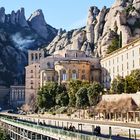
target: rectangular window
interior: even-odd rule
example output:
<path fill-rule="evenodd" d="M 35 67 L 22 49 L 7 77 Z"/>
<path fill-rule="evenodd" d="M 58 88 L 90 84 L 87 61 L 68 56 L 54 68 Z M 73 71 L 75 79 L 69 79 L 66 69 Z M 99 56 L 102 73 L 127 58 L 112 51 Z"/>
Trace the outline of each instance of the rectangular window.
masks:
<path fill-rule="evenodd" d="M 111 69 L 109 69 L 109 73 L 111 73 Z"/>
<path fill-rule="evenodd" d="M 122 62 L 123 60 L 123 55 L 121 56 L 122 58 Z"/>
<path fill-rule="evenodd" d="M 129 69 L 129 65 L 127 61 L 127 69 Z"/>
<path fill-rule="evenodd" d="M 117 72 L 119 72 L 119 66 L 117 66 Z"/>
<path fill-rule="evenodd" d="M 132 56 L 134 57 L 134 49 L 132 52 Z"/>
<path fill-rule="evenodd" d="M 126 56 L 128 60 L 128 52 L 126 55 Z"/>
<path fill-rule="evenodd" d="M 117 64 L 119 61 L 119 57 L 117 57 Z"/>
<path fill-rule="evenodd" d="M 114 66 L 113 68 L 113 74 L 115 71 Z"/>
<path fill-rule="evenodd" d="M 135 66 L 135 64 L 133 59 L 133 69 Z"/>

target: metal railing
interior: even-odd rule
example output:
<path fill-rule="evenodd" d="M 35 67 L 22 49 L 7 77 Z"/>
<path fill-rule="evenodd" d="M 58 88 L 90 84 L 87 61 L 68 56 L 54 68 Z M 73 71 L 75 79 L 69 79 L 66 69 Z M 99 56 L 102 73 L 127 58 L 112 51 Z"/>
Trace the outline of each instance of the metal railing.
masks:
<path fill-rule="evenodd" d="M 58 138 L 56 139 L 61 138 L 65 139 L 80 140 L 109 140 L 108 138 L 96 137 L 98 136 L 92 135 L 84 134 L 76 132 L 69 131 L 57 128 L 48 127 L 34 124 L 26 122 L 18 121 L 19 120 L 10 119 L 2 117 L 0 117 L 0 121 L 2 121 L 3 122 L 19 128 L 20 128 L 36 133 L 46 136 L 47 136 L 54 138 Z"/>

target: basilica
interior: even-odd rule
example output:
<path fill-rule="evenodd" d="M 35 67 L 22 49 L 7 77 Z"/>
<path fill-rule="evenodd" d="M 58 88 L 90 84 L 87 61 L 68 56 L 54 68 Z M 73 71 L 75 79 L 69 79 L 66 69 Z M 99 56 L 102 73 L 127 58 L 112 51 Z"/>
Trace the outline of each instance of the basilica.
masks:
<path fill-rule="evenodd" d="M 66 84 L 71 80 L 76 80 L 76 79 L 90 82 L 91 83 L 95 81 L 100 83 L 101 79 L 101 72 L 100 59 L 97 57 L 91 56 L 87 56 L 85 52 L 84 51 L 76 50 L 66 50 L 56 51 L 53 55 L 45 57 L 44 56 L 44 52 L 42 51 L 31 51 L 31 49 L 28 53 L 28 66 L 26 66 L 26 76 L 25 95 L 26 103 L 28 103 L 33 96 L 37 94 L 39 88 L 43 86 L 46 82 L 55 81 L 53 82 L 58 82 L 60 84 Z"/>

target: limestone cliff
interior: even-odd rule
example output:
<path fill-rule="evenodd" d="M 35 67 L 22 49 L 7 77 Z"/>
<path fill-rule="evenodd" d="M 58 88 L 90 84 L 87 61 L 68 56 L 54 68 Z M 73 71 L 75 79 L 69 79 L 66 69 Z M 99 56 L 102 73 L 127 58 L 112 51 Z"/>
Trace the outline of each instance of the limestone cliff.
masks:
<path fill-rule="evenodd" d="M 140 37 L 140 1 L 138 0 L 115 0 L 114 4 L 109 8 L 104 7 L 100 10 L 95 6 L 90 7 L 88 13 L 87 20 L 87 24 L 83 28 L 72 30 L 68 32 L 61 32 L 63 33 L 57 35 L 51 43 L 46 48 L 47 52 L 51 54 L 55 51 L 63 49 L 73 49 L 85 51 L 88 55 L 102 56 L 106 55 L 108 47 L 112 42 L 112 40 L 121 34 L 122 42 L 122 46 L 123 46 L 136 38 Z"/>
<path fill-rule="evenodd" d="M 24 68 L 27 64 L 27 50 L 30 49 L 37 49 L 41 48 L 43 44 L 49 44 L 52 40 L 57 34 L 57 29 L 56 29 L 49 25 L 45 22 L 43 12 L 40 10 L 38 10 L 32 14 L 28 21 L 27 19 L 26 21 L 24 8 L 22 8 L 16 12 L 12 10 L 11 14 L 6 14 L 5 12 L 5 8 L 4 7 L 0 8 L 0 85 L 4 85 L 8 86 L 12 84 L 24 84 Z"/>

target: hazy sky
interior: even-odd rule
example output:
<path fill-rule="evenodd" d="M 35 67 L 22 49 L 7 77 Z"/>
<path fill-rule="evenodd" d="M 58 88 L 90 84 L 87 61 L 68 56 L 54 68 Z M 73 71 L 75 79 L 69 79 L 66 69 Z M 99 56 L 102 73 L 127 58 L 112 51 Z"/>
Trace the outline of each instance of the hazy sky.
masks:
<path fill-rule="evenodd" d="M 13 10 L 17 11 L 20 7 L 24 7 L 25 9 L 26 18 L 28 18 L 32 12 L 33 14 L 33 12 L 38 9 L 42 9 L 47 23 L 51 25 L 56 28 L 63 28 L 69 30 L 73 28 L 81 27 L 81 26 L 85 25 L 86 22 L 87 12 L 90 6 L 97 6 L 101 9 L 104 6 L 110 7 L 113 4 L 114 0 L 0 0 L 0 5 L 1 7 L 5 7 L 6 11 L 6 13 L 11 13 L 12 9 Z"/>

